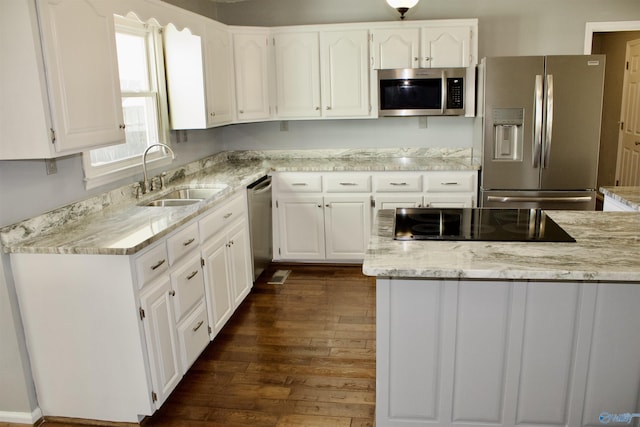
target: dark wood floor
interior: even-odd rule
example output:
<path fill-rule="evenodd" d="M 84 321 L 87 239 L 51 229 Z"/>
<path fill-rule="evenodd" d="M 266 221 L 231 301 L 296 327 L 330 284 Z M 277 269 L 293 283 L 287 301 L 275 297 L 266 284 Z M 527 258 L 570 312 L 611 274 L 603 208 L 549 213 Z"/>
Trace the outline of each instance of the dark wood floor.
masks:
<path fill-rule="evenodd" d="M 375 280 L 361 275 L 361 266 L 317 266 L 277 265 L 264 273 L 252 291 L 221 332 L 198 359 L 159 411 L 144 421 L 144 426 L 211 426 L 373 426 L 375 403 Z M 284 285 L 270 285 L 265 282 L 276 268 L 293 270 Z M 45 422 L 46 427 L 60 427 L 72 424 Z"/>

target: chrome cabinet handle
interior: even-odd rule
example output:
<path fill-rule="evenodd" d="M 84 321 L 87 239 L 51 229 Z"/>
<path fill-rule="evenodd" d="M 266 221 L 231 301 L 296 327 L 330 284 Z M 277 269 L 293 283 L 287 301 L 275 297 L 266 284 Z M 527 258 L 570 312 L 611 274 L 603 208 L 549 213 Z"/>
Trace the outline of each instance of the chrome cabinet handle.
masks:
<path fill-rule="evenodd" d="M 194 242 L 195 240 L 195 238 L 192 238 L 188 240 L 184 242 L 183 241 L 183 246 L 187 246 Z"/>
<path fill-rule="evenodd" d="M 357 183 L 347 182 L 340 182 L 339 184 L 343 186 L 357 186 Z"/>
<path fill-rule="evenodd" d="M 196 270 L 194 271 L 190 274 L 190 275 L 186 277 L 188 281 L 189 280 L 190 280 L 197 275 L 198 271 Z"/>
<path fill-rule="evenodd" d="M 203 325 L 204 321 L 202 320 L 193 328 L 193 332 L 195 332 Z"/>
<path fill-rule="evenodd" d="M 150 267 L 152 268 L 150 269 L 155 270 L 165 263 L 166 261 L 167 260 L 163 259 L 159 261 L 154 265 Z"/>
<path fill-rule="evenodd" d="M 307 183 L 292 183 L 292 186 L 307 186 Z"/>
<path fill-rule="evenodd" d="M 232 211 L 231 213 L 227 213 L 227 214 L 223 216 L 223 219 L 227 219 L 233 215 Z"/>
<path fill-rule="evenodd" d="M 459 183 L 457 182 L 441 182 L 441 185 L 449 186 L 450 185 L 459 185 Z"/>
<path fill-rule="evenodd" d="M 405 182 L 404 182 L 390 182 L 390 185 L 395 186 L 405 186 L 409 184 Z"/>

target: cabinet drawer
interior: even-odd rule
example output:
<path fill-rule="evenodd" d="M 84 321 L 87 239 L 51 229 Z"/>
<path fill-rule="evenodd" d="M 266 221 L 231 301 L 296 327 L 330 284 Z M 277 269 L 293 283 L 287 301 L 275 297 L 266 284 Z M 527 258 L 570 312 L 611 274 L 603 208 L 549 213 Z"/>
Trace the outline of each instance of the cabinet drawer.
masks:
<path fill-rule="evenodd" d="M 374 176 L 375 187 L 375 191 L 380 192 L 422 192 L 422 178 L 420 174 L 383 174 Z"/>
<path fill-rule="evenodd" d="M 174 303 L 176 319 L 177 321 L 204 296 L 204 283 L 200 257 L 198 257 L 177 270 L 171 274 L 172 294 L 174 298 Z"/>
<path fill-rule="evenodd" d="M 369 174 L 361 174 L 351 173 L 349 174 L 329 174 L 325 175 L 325 187 L 327 192 L 337 192 L 341 193 L 350 192 L 371 192 L 371 178 Z"/>
<path fill-rule="evenodd" d="M 179 259 L 193 249 L 197 248 L 200 242 L 197 224 L 194 223 L 167 239 L 167 245 L 170 264 L 172 265 Z"/>
<path fill-rule="evenodd" d="M 227 225 L 246 214 L 247 207 L 245 198 L 241 194 L 214 211 L 199 221 L 200 235 L 203 241 L 207 240 Z"/>
<path fill-rule="evenodd" d="M 165 244 L 163 242 L 135 259 L 135 266 L 138 284 L 138 288 L 142 288 L 147 283 L 167 271 L 169 264 L 167 250 Z"/>
<path fill-rule="evenodd" d="M 322 192 L 322 175 L 313 173 L 289 173 L 277 175 L 278 183 L 278 190 L 282 192 Z"/>
<path fill-rule="evenodd" d="M 425 175 L 425 191 L 430 192 L 469 192 L 476 191 L 476 172 L 430 172 Z"/>
<path fill-rule="evenodd" d="M 187 317 L 183 323 L 178 326 L 178 336 L 180 348 L 180 355 L 183 371 L 186 372 L 205 348 L 209 342 L 209 338 L 206 308 L 204 301 L 201 301 L 194 311 Z"/>

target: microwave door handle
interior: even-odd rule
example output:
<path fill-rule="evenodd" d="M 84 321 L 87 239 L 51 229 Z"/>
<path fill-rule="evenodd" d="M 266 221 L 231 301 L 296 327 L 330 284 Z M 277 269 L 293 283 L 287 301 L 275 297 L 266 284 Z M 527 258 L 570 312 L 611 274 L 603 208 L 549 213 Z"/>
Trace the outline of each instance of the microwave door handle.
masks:
<path fill-rule="evenodd" d="M 440 114 L 443 115 L 445 114 L 445 108 L 447 100 L 447 94 L 446 75 L 446 71 L 442 69 L 441 76 L 441 109 Z"/>
<path fill-rule="evenodd" d="M 532 164 L 533 162 L 533 168 L 538 168 L 540 164 L 540 160 L 542 148 L 543 107 L 543 75 L 536 75 L 535 79 L 534 100 L 534 122 Z"/>

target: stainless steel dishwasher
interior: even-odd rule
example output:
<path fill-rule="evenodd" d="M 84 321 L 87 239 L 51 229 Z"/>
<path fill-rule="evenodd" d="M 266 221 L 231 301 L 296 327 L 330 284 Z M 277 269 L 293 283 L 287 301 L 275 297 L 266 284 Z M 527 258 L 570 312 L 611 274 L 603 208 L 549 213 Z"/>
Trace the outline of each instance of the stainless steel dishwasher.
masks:
<path fill-rule="evenodd" d="M 260 275 L 273 259 L 272 238 L 272 188 L 270 176 L 264 176 L 248 186 L 248 196 L 249 218 L 251 229 L 250 236 L 253 259 L 253 277 L 254 283 Z"/>

